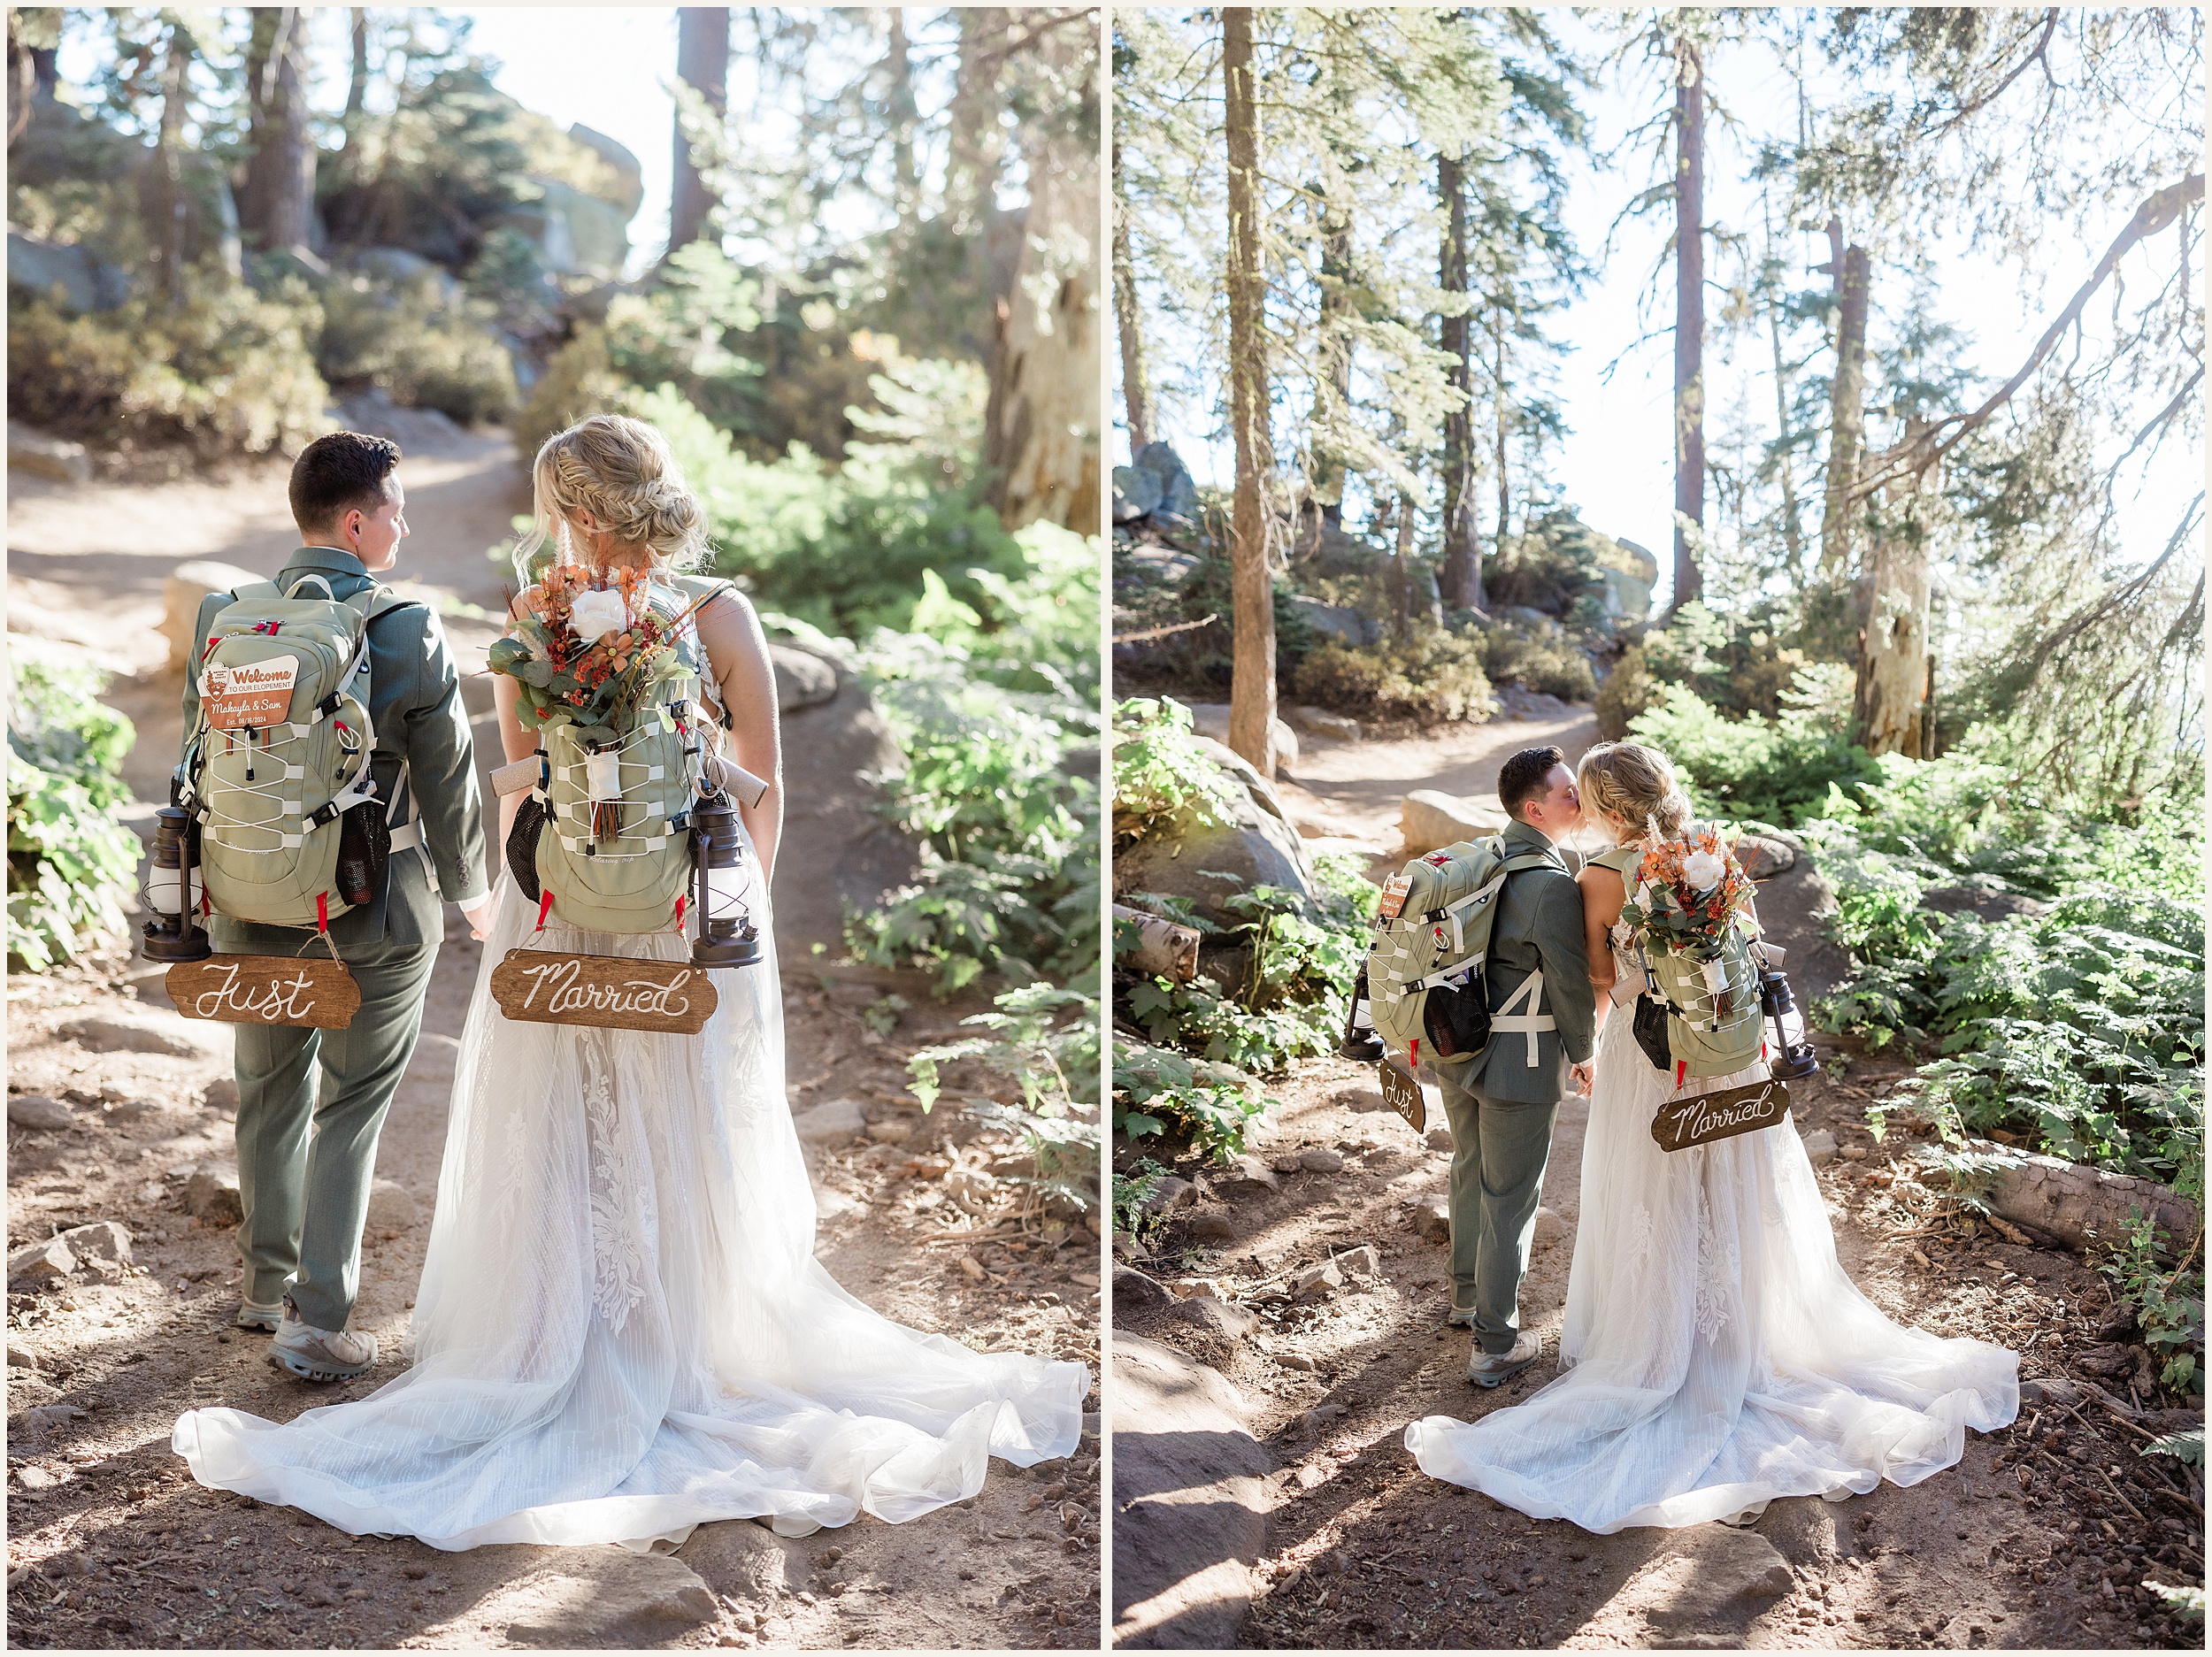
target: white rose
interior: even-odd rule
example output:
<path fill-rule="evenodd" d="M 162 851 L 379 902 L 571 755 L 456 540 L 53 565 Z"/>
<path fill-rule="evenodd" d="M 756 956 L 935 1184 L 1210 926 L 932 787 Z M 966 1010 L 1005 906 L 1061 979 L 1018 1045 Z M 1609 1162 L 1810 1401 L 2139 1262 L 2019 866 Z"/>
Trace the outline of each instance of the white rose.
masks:
<path fill-rule="evenodd" d="M 1683 878 L 1693 890 L 1701 893 L 1709 890 L 1719 883 L 1725 872 L 1725 866 L 1722 860 L 1707 852 L 1699 851 L 1686 858 L 1682 866 Z"/>
<path fill-rule="evenodd" d="M 618 591 L 590 589 L 579 594 L 572 602 L 570 623 L 577 636 L 587 641 L 598 640 L 626 626 L 628 620 L 627 607 Z"/>

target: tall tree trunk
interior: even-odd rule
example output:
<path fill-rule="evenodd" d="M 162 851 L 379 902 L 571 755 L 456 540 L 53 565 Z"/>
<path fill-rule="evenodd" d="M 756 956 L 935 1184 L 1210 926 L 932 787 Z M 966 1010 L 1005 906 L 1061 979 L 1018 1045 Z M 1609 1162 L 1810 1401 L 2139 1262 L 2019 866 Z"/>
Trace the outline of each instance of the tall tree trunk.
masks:
<path fill-rule="evenodd" d="M 1675 509 L 1678 515 L 1673 540 L 1674 586 L 1670 613 L 1701 595 L 1702 579 L 1682 518 L 1702 526 L 1705 489 L 1702 358 L 1704 265 L 1702 238 L 1705 108 L 1701 52 L 1693 41 L 1677 37 L 1677 173 L 1676 177 L 1677 306 L 1674 348 Z"/>
<path fill-rule="evenodd" d="M 1129 230 L 1129 210 L 1122 189 L 1119 148 L 1115 152 L 1112 248 L 1114 295 L 1128 438 L 1133 458 L 1151 441 L 1150 393 L 1145 372 L 1140 314 Z"/>
<path fill-rule="evenodd" d="M 250 154 L 244 198 L 240 204 L 241 228 L 266 249 L 303 249 L 310 246 L 315 180 L 316 154 L 306 95 L 306 12 L 303 7 L 257 8 L 249 50 Z"/>
<path fill-rule="evenodd" d="M 1838 311 L 1836 363 L 1832 380 L 1830 448 L 1825 476 L 1819 576 L 1824 584 L 1841 583 L 1852 574 L 1851 518 L 1855 510 L 1851 489 L 1857 478 L 1863 441 L 1863 388 L 1867 323 L 1870 297 L 1870 260 L 1864 247 L 1844 245 L 1839 220 L 1832 218 L 1827 227 L 1832 258 L 1825 269 L 1832 276 Z"/>
<path fill-rule="evenodd" d="M 1444 601 L 1455 609 L 1485 610 L 1475 501 L 1478 478 L 1472 419 L 1472 318 L 1469 309 L 1441 318 L 1441 348 L 1450 361 L 1447 374 L 1455 398 L 1444 418 L 1443 497 L 1439 581 Z M 1440 286 L 1445 292 L 1468 299 L 1466 180 L 1461 160 L 1448 154 L 1439 154 L 1437 189 L 1447 211 L 1447 226 L 1440 257 Z"/>
<path fill-rule="evenodd" d="M 354 123 L 365 112 L 367 84 L 369 77 L 369 44 L 367 8 L 353 6 L 350 10 L 351 51 L 349 91 L 345 111 L 349 142 Z"/>
<path fill-rule="evenodd" d="M 1873 551 L 1871 592 L 1861 647 L 1855 694 L 1855 739 L 1871 754 L 1924 758 L 1931 669 L 1929 619 L 1931 582 L 1924 488 L 1929 479 L 1925 472 L 1904 474 L 1883 488 L 1886 509 L 1878 517 Z M 1886 467 L 1905 457 L 1924 437 L 1931 422 L 1914 416 L 1901 443 L 1877 457 L 1877 466 Z"/>
<path fill-rule="evenodd" d="M 1782 446 L 1778 480 L 1782 503 L 1782 528 L 1792 581 L 1801 590 L 1805 581 L 1804 548 L 1792 455 L 1788 446 L 1791 426 L 1791 391 L 1780 322 L 1780 309 L 1770 292 L 1767 308 L 1778 406 L 1778 440 Z M 1767 224 L 1767 256 L 1772 258 L 1772 228 L 1770 216 Z"/>
<path fill-rule="evenodd" d="M 1225 120 L 1229 223 L 1226 281 L 1229 313 L 1230 405 L 1235 461 L 1231 546 L 1233 635 L 1229 746 L 1266 778 L 1273 775 L 1272 729 L 1276 702 L 1276 660 L 1272 579 L 1263 498 L 1263 478 L 1271 466 L 1263 317 L 1265 276 L 1261 262 L 1259 218 L 1262 210 L 1251 10 L 1239 6 L 1223 8 Z"/>
<path fill-rule="evenodd" d="M 1008 18 L 1003 8 L 968 7 L 959 10 L 959 47 L 953 96 L 947 112 L 948 137 L 945 210 L 951 231 L 963 237 L 979 236 L 994 205 L 1003 150 L 1003 133 L 1000 119 L 1003 106 L 999 89 Z"/>
<path fill-rule="evenodd" d="M 678 78 L 699 94 L 718 119 L 726 112 L 730 30 L 728 8 L 679 8 Z M 700 238 L 706 229 L 715 201 L 693 161 L 692 148 L 679 112 L 672 142 L 673 180 L 668 251 L 672 252 Z"/>
<path fill-rule="evenodd" d="M 181 175 L 181 154 L 192 49 L 189 36 L 182 27 L 173 24 L 168 34 L 162 79 L 163 99 L 157 134 L 151 220 L 159 286 L 165 300 L 173 306 L 184 300 L 184 265 L 187 205 Z"/>
<path fill-rule="evenodd" d="M 1095 256 L 1101 193 L 1095 141 L 1079 137 L 1087 123 L 1070 123 L 1041 138 L 1026 155 L 1030 197 L 1013 288 L 1006 303 L 1004 338 L 993 361 L 986 424 L 984 463 L 992 478 L 987 498 L 1010 530 L 1041 519 L 1091 535 L 1100 533 L 1101 295 Z M 1095 96 L 1095 38 L 1078 30 L 1062 29 L 1044 37 L 1036 48 L 1064 72 L 1080 61 L 1089 65 L 1084 96 Z"/>
<path fill-rule="evenodd" d="M 1493 349 L 1492 372 L 1496 517 L 1492 556 L 1500 557 L 1505 553 L 1509 529 L 1509 450 L 1511 422 L 1504 341 L 1504 314 L 1502 302 L 1491 308 L 1491 329 Z"/>
<path fill-rule="evenodd" d="M 1348 186 L 1340 157 L 1333 148 L 1325 155 L 1322 199 L 1318 225 L 1318 302 L 1316 334 L 1317 359 L 1311 425 L 1314 433 L 1311 489 L 1322 522 L 1333 529 L 1341 527 L 1343 498 L 1348 472 L 1340 432 L 1349 418 L 1354 349 L 1351 324 L 1355 306 L 1349 292 L 1352 277 L 1353 226 Z"/>
<path fill-rule="evenodd" d="M 894 204 L 896 216 L 895 247 L 911 248 L 918 229 L 921 213 L 921 188 L 916 161 L 915 139 L 918 121 L 904 7 L 888 7 L 888 38 L 885 66 L 888 80 L 887 107 L 893 145 L 894 169 Z"/>
<path fill-rule="evenodd" d="M 1410 629 L 1412 569 L 1416 549 L 1416 502 L 1411 494 L 1400 493 L 1395 555 L 1386 589 L 1391 606 L 1394 636 L 1402 642 L 1409 638 Z"/>

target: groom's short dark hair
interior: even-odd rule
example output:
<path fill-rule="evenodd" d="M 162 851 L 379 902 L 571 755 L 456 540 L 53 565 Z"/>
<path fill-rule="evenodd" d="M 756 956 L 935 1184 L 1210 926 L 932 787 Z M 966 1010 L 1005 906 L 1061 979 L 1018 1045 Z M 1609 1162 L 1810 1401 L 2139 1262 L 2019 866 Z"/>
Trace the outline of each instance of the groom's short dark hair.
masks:
<path fill-rule="evenodd" d="M 1498 786 L 1499 799 L 1506 815 L 1517 821 L 1522 820 L 1522 809 L 1528 800 L 1547 792 L 1545 779 L 1555 767 L 1564 764 L 1567 757 L 1562 748 L 1555 745 L 1519 750 L 1508 758 L 1502 768 Z"/>
<path fill-rule="evenodd" d="M 292 467 L 288 494 L 293 516 L 303 531 L 327 528 L 350 510 L 372 512 L 388 499 L 387 481 L 403 456 L 399 446 L 386 438 L 343 430 L 315 440 L 303 449 Z"/>

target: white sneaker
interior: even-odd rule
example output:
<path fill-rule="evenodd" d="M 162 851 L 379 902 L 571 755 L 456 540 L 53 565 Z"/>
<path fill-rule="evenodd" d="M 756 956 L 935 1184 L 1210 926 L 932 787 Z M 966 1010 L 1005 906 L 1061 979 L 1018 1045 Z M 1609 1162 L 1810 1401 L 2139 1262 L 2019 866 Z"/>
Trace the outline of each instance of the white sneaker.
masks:
<path fill-rule="evenodd" d="M 1524 1331 L 1518 1335 L 1512 1348 L 1504 1354 L 1492 1354 L 1477 1346 L 1471 1354 L 1468 1376 L 1471 1384 L 1487 1388 L 1494 1388 L 1532 1364 L 1540 1354 L 1541 1346 L 1540 1337 L 1533 1331 Z"/>
<path fill-rule="evenodd" d="M 269 1350 L 270 1362 L 310 1382 L 351 1380 L 366 1372 L 377 1358 L 378 1347 L 374 1336 L 320 1330 L 304 1324 L 289 1296 L 283 1305 L 284 1317 Z"/>
<path fill-rule="evenodd" d="M 234 1327 L 275 1333 L 283 1323 L 285 1308 L 282 1300 L 266 1305 L 254 1302 L 242 1293 L 241 1305 L 233 1320 Z"/>

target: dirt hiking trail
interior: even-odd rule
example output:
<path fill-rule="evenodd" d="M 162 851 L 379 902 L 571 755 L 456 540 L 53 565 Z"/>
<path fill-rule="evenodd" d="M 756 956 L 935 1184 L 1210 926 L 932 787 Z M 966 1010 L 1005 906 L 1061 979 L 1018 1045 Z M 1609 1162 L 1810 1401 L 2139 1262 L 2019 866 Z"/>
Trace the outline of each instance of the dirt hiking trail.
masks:
<path fill-rule="evenodd" d="M 1309 1648 L 2106 1648 L 2199 1645 L 2199 1625 L 2170 1617 L 2143 1582 L 2201 1582 L 2202 1514 L 2178 1474 L 2136 1454 L 2147 1437 L 2200 1420 L 2193 1412 L 2147 1410 L 2085 1379 L 2077 1360 L 2116 1339 L 2109 1287 L 2078 1254 L 1917 1229 L 1891 1193 L 1912 1174 L 1904 1135 L 1878 1145 L 1862 1124 L 1864 1106 L 1909 1071 L 1906 1062 L 1822 1035 L 1823 1074 L 1792 1087 L 1846 1270 L 1889 1316 L 1947 1334 L 1973 1335 L 2023 1352 L 2024 1407 L 2012 1430 L 1968 1437 L 1963 1462 L 1910 1490 L 1887 1484 L 1844 1502 L 1776 1500 L 1753 1529 L 1633 1530 L 1600 1538 L 1423 1476 L 1402 1444 L 1406 1423 L 1437 1413 L 1468 1419 L 1515 1404 L 1553 1379 L 1578 1205 L 1586 1098 L 1571 1094 L 1559 1110 L 1522 1315 L 1545 1342 L 1537 1365 L 1493 1392 L 1465 1382 L 1470 1335 L 1443 1324 L 1449 1295 L 1444 1206 L 1451 1136 L 1433 1121 L 1425 1139 L 1383 1105 L 1373 1067 L 1331 1058 L 1295 1065 L 1235 1167 L 1210 1166 L 1148 1140 L 1116 1149 L 1120 1170 L 1155 1155 L 1179 1179 L 1160 1226 L 1135 1246 L 1118 1237 L 1114 1303 L 1118 1399 L 1198 1400 L 1182 1415 L 1116 1419 L 1116 1637 L 1123 1645 Z M 1411 788 L 1437 787 L 1494 815 L 1496 769 L 1515 748 L 1557 740 L 1575 758 L 1596 736 L 1586 709 L 1373 743 L 1308 738 L 1279 791 L 1310 848 L 1362 852 L 1377 871 L 1398 866 L 1397 804 Z M 1809 935 L 1817 878 L 1803 865 L 1761 886 L 1770 930 Z"/>
<path fill-rule="evenodd" d="M 230 1032 L 176 1016 L 151 965 L 119 949 L 58 973 L 12 978 L 9 995 L 10 1250 L 80 1224 L 117 1221 L 128 1235 L 123 1260 L 92 1259 L 53 1288 L 9 1294 L 9 1638 L 19 1648 L 1091 1647 L 1098 1624 L 1098 1438 L 1088 1431 L 1073 1457 L 1023 1472 L 997 1461 L 979 1497 L 900 1527 L 869 1519 L 792 1542 L 749 1521 L 703 1526 L 675 1557 L 638 1557 L 618 1549 L 491 1546 L 450 1554 L 408 1539 L 354 1538 L 303 1514 L 196 1487 L 169 1448 L 170 1425 L 185 1408 L 223 1403 L 276 1419 L 368 1392 L 396 1376 L 437 1191 L 452 1070 L 481 952 L 450 911 L 418 1048 L 382 1132 L 357 1316 L 381 1349 L 371 1375 L 347 1387 L 308 1388 L 265 1362 L 265 1338 L 228 1329 L 240 1276 L 219 1177 L 192 1172 L 234 1161 Z M 970 1344 L 1097 1362 L 1097 1241 L 1086 1229 L 1018 1219 L 1018 1148 L 950 1109 L 923 1116 L 905 1090 L 904 1059 L 987 1001 L 936 1002 L 911 976 L 786 965 L 793 1109 L 850 1101 L 856 1124 L 808 1146 L 821 1217 L 817 1254 L 841 1283 L 882 1313 Z M 179 562 L 210 557 L 272 576 L 296 543 L 279 463 L 210 480 L 71 486 L 11 475 L 9 630 L 73 648 L 118 675 L 107 697 L 138 725 L 127 775 L 146 832 L 178 747 L 179 690 L 160 633 L 163 581 Z M 508 576 L 484 556 L 528 506 L 527 480 L 503 432 L 468 433 L 399 411 L 410 524 L 396 579 L 442 610 L 465 675 L 480 670 Z M 487 679 L 464 681 L 482 771 L 500 756 Z M 28 1126 L 31 1095 L 63 1108 L 58 1126 Z M 944 1178 L 956 1169 L 972 1213 L 949 1201 Z"/>

